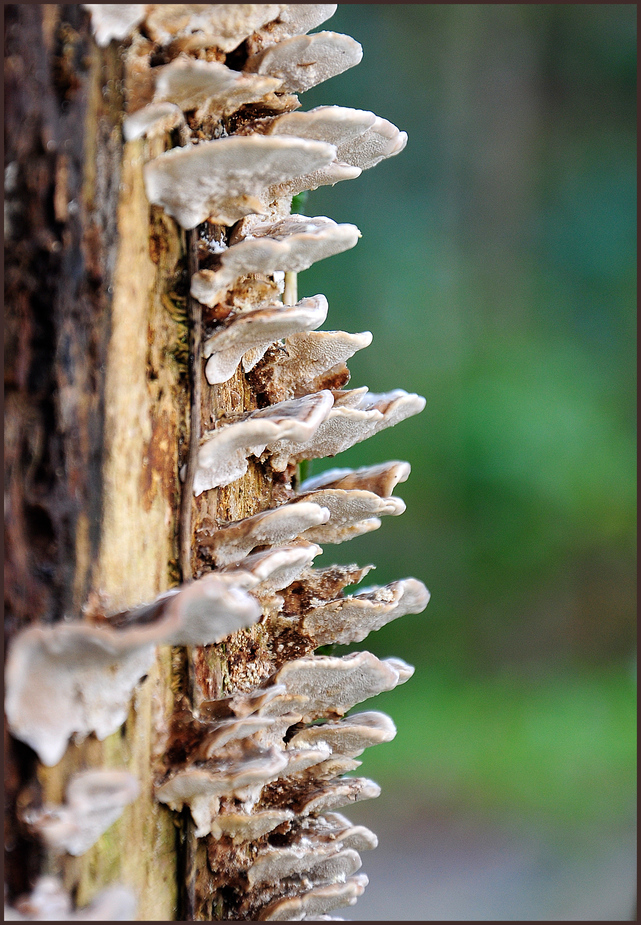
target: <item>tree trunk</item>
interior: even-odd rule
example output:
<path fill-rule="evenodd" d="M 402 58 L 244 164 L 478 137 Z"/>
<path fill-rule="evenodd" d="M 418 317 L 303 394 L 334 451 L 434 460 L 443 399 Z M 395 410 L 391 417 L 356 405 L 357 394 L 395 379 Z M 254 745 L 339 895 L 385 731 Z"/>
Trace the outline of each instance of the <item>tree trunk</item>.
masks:
<path fill-rule="evenodd" d="M 14 184 L 8 191 L 6 359 L 7 625 L 7 643 L 25 624 L 122 611 L 152 599 L 178 581 L 179 468 L 187 441 L 186 235 L 158 209 L 150 211 L 142 182 L 143 140 L 123 146 L 121 127 L 126 72 L 118 44 L 99 49 L 91 35 L 89 15 L 78 5 L 21 5 L 6 6 L 6 161 Z M 177 911 L 176 828 L 171 813 L 153 798 L 152 774 L 159 757 L 153 730 L 172 712 L 174 692 L 180 688 L 184 663 L 162 647 L 151 672 L 139 687 L 125 728 L 101 742 L 92 737 L 70 749 L 53 769 L 35 763 L 28 749 L 11 739 L 7 753 L 9 782 L 7 876 L 12 894 L 27 892 L 36 869 L 61 877 L 82 908 L 106 883 L 124 879 L 135 888 L 143 920 L 174 920 Z M 44 852 L 20 827 L 15 814 L 20 801 L 62 804 L 65 784 L 74 771 L 94 767 L 128 767 L 141 781 L 141 796 L 87 854 L 77 858 Z"/>
<path fill-rule="evenodd" d="M 123 141 L 122 115 L 145 102 L 151 43 L 144 35 L 97 45 L 88 13 L 81 5 L 13 5 L 5 7 L 6 139 L 6 546 L 7 648 L 27 626 L 73 620 L 100 627 L 212 568 L 198 540 L 222 525 L 277 506 L 295 496 L 296 466 L 279 473 L 253 456 L 245 476 L 194 497 L 193 480 L 200 435 L 221 421 L 260 407 L 256 380 L 239 369 L 223 384 L 211 386 L 206 381 L 199 345 L 203 320 L 210 326 L 225 315 L 208 312 L 189 295 L 191 277 L 205 257 L 229 242 L 229 228 L 207 222 L 188 232 L 147 198 L 142 167 L 169 147 L 188 142 L 194 125 L 153 138 Z M 190 812 L 174 813 L 154 796 L 158 782 L 172 770 L 172 756 L 189 748 L 184 717 L 198 715 L 202 705 L 264 683 L 288 660 L 312 653 L 318 644 L 300 628 L 277 637 L 263 619 L 211 646 L 193 647 L 161 645 L 147 674 L 135 688 L 126 724 L 102 740 L 92 734 L 70 744 L 60 762 L 47 767 L 5 727 L 7 753 L 5 837 L 8 901 L 28 892 L 39 874 L 58 877 L 81 909 L 112 883 L 125 882 L 137 895 L 137 919 L 156 921 L 243 918 L 261 908 L 257 897 L 245 907 L 229 891 L 255 855 L 254 846 L 208 836 L 197 838 Z M 76 857 L 45 846 L 26 822 L 34 809 L 64 805 L 68 783 L 78 771 L 97 768 L 128 769 L 139 781 L 140 794 L 90 849 Z M 279 292 L 273 277 L 251 279 L 242 297 L 244 311 Z M 263 116 L 259 103 L 232 122 L 215 124 L 206 138 Z M 340 598 L 353 573 L 332 577 L 326 599 Z M 319 388 L 339 390 L 349 375 L 333 371 Z M 272 100 L 270 114 L 297 107 L 292 95 Z M 240 49 L 231 58 L 237 70 L 243 63 Z M 260 900 L 264 906 L 278 897 L 278 889 Z"/>

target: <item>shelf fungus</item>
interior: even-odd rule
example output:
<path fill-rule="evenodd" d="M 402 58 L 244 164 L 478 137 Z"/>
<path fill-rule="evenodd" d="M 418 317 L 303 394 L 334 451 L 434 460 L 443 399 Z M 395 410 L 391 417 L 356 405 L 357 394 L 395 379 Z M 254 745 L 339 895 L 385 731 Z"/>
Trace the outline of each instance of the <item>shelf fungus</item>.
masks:
<path fill-rule="evenodd" d="M 336 148 L 326 143 L 284 136 L 247 135 L 227 137 L 171 149 L 148 162 L 143 169 L 147 197 L 151 203 L 160 206 L 185 229 L 192 229 L 207 219 L 230 226 L 249 213 L 265 214 L 268 209 L 261 197 L 271 185 L 290 181 L 327 166 L 335 159 Z"/>
<path fill-rule="evenodd" d="M 379 795 L 379 785 L 356 772 L 364 749 L 394 739 L 394 721 L 380 712 L 349 713 L 354 706 L 409 680 L 414 669 L 400 658 L 380 659 L 368 651 L 339 655 L 315 654 L 319 647 L 355 643 L 401 615 L 421 613 L 430 597 L 423 583 L 411 578 L 349 594 L 373 566 L 312 566 L 325 544 L 341 543 L 381 527 L 381 517 L 402 515 L 406 504 L 392 493 L 410 474 L 409 463 L 394 460 L 353 469 L 332 468 L 304 480 L 296 464 L 336 455 L 423 410 L 426 399 L 399 389 L 379 394 L 362 387 L 348 390 L 348 359 L 371 343 L 372 334 L 319 329 L 327 320 L 329 306 L 323 294 L 297 300 L 295 274 L 356 245 L 359 228 L 324 217 L 291 214 L 293 195 L 350 178 L 403 151 L 408 135 L 371 111 L 329 105 L 302 112 L 297 94 L 355 66 L 363 54 L 357 40 L 327 30 L 309 34 L 333 15 L 336 4 L 86 4 L 97 45 L 120 41 L 118 61 L 123 70 L 123 163 L 148 201 L 155 242 L 178 255 L 170 294 L 165 263 L 158 264 L 155 295 L 177 297 L 188 323 L 187 375 L 175 387 L 190 391 L 176 412 L 181 438 L 160 451 L 184 479 L 180 510 L 166 516 L 168 548 L 177 536 L 183 583 L 118 613 L 87 608 L 85 618 L 35 626 L 17 632 L 8 649 L 5 704 L 9 730 L 49 766 L 59 764 L 70 742 L 116 733 L 130 714 L 133 694 L 152 665 L 158 646 L 172 646 L 172 708 L 143 779 L 140 764 L 132 764 L 159 817 L 181 812 L 178 868 L 185 872 L 178 918 L 265 921 L 333 921 L 332 909 L 353 904 L 366 886 L 359 852 L 376 847 L 376 836 L 335 810 Z M 137 796 L 140 784 L 127 770 L 101 767 L 76 772 L 44 806 L 22 797 L 22 821 L 48 852 L 47 870 L 60 869 L 65 854 L 82 857 Z M 98 894 L 92 905 L 76 912 L 60 881 L 45 878 L 5 911 L 9 920 L 120 920 L 134 917 L 133 895 L 119 887 Z"/>
<path fill-rule="evenodd" d="M 191 281 L 191 295 L 204 305 L 211 307 L 224 300 L 227 292 L 240 277 L 250 274 L 272 274 L 276 272 L 301 272 L 319 261 L 351 248 L 357 243 L 360 233 L 357 227 L 348 223 L 338 224 L 323 216 L 311 218 L 293 214 L 271 222 L 253 222 L 247 226 L 245 236 L 220 254 L 220 268 L 214 271 L 207 269 L 196 272 Z"/>
<path fill-rule="evenodd" d="M 273 44 L 295 36 L 307 33 L 333 16 L 337 8 L 336 4 L 306 4 L 284 4 L 278 17 L 260 28 L 247 40 L 248 54 L 254 54 Z"/>
<path fill-rule="evenodd" d="M 279 441 L 271 445 L 270 465 L 277 471 L 282 471 L 291 463 L 309 459 L 333 456 L 387 428 L 423 410 L 426 400 L 415 394 L 410 394 L 400 389 L 378 395 L 370 393 L 365 388 L 335 393 L 333 406 L 324 420 L 307 441 L 298 443 Z"/>
<path fill-rule="evenodd" d="M 240 588 L 231 587 L 223 578 L 212 574 L 160 597 L 156 602 L 119 616 L 127 624 L 119 629 L 109 625 L 95 625 L 80 621 L 27 628 L 15 638 L 9 652 L 6 668 L 5 710 L 12 734 L 32 747 L 45 765 L 54 766 L 61 760 L 71 736 L 81 739 L 92 733 L 102 740 L 117 730 L 126 720 L 133 690 L 153 663 L 156 645 L 202 645 L 217 642 L 234 631 L 254 623 L 261 615 L 259 603 Z"/>
<path fill-rule="evenodd" d="M 203 436 L 197 459 L 197 467 L 193 488 L 195 496 L 211 488 L 227 485 L 241 477 L 247 470 L 249 456 L 260 457 L 265 450 L 278 445 L 282 457 L 290 447 L 310 439 L 327 416 L 334 402 L 334 397 L 328 389 L 294 400 L 281 402 L 262 410 L 249 413 L 238 421 L 230 422 Z"/>
<path fill-rule="evenodd" d="M 260 360 L 270 345 L 293 334 L 314 329 L 324 323 L 328 308 L 326 299 L 321 295 L 299 301 L 296 305 L 270 304 L 252 311 L 237 315 L 213 333 L 204 343 L 203 356 L 208 359 L 205 369 L 207 381 L 212 385 L 225 382 L 234 374 L 239 363 L 243 358 L 243 368 L 246 373 Z M 252 351 L 251 360 L 247 360 L 248 351 Z"/>
<path fill-rule="evenodd" d="M 46 806 L 38 810 L 31 810 L 23 812 L 23 819 L 34 833 L 38 834 L 46 844 L 56 852 L 66 852 L 74 856 L 83 855 L 121 815 L 127 805 L 136 799 L 140 789 L 137 779 L 125 770 L 99 769 L 77 773 L 69 782 L 66 789 L 66 802 L 61 806 Z"/>
<path fill-rule="evenodd" d="M 294 93 L 301 93 L 341 73 L 358 64 L 362 58 L 362 47 L 352 37 L 332 32 L 321 32 L 310 35 L 296 36 L 278 42 L 250 57 L 245 64 L 247 71 L 282 79 L 284 89 Z"/>
<path fill-rule="evenodd" d="M 71 896 L 60 880 L 52 876 L 41 876 L 36 882 L 31 894 L 19 897 L 13 907 L 4 906 L 4 921 L 132 921 L 136 912 L 137 901 L 131 888 L 123 885 L 113 885 L 101 891 L 89 906 L 73 911 Z"/>

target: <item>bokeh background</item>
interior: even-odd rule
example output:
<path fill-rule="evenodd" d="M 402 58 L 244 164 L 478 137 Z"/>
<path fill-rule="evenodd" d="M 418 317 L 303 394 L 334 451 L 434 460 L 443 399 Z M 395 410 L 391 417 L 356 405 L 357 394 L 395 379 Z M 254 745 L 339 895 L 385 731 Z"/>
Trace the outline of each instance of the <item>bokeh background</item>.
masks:
<path fill-rule="evenodd" d="M 323 291 L 330 301 L 327 328 L 374 332 L 373 345 L 350 360 L 353 388 L 365 384 L 375 393 L 399 387 L 425 395 L 428 407 L 418 416 L 311 470 L 405 458 L 413 465 L 409 481 L 396 489 L 409 506 L 401 518 L 385 518 L 381 530 L 327 551 L 323 561 L 376 563 L 376 584 L 414 575 L 428 585 L 433 598 L 424 613 L 394 622 L 360 644 L 381 656 L 399 655 L 417 667 L 412 681 L 366 705 L 389 713 L 399 726 L 395 742 L 369 750 L 360 771 L 383 785 L 380 800 L 350 808 L 348 815 L 378 831 L 381 847 L 363 858 L 371 884 L 348 918 L 389 920 L 611 920 L 631 918 L 635 889 L 635 603 L 636 5 L 386 4 L 342 4 L 325 28 L 352 35 L 364 45 L 362 64 L 304 95 L 304 109 L 331 103 L 372 110 L 409 132 L 406 151 L 351 181 L 310 193 L 304 211 L 358 224 L 364 236 L 355 249 L 318 264 L 298 277 L 301 297 Z"/>

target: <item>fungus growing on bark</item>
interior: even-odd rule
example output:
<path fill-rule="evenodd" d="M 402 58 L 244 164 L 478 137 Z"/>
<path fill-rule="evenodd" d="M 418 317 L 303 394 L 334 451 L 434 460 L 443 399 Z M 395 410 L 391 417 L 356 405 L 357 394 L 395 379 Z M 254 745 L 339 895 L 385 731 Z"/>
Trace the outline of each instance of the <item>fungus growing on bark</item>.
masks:
<path fill-rule="evenodd" d="M 277 345 L 267 353 L 251 378 L 260 395 L 274 402 L 285 400 L 327 388 L 340 388 L 349 381 L 350 375 L 345 361 L 372 342 L 371 332 L 352 334 L 340 331 L 312 331 L 304 334 L 295 334 L 286 338 L 282 346 Z"/>
<path fill-rule="evenodd" d="M 183 112 L 197 110 L 196 118 L 205 114 L 228 115 L 243 105 L 261 100 L 279 88 L 283 82 L 277 78 L 243 74 L 233 70 L 218 62 L 203 61 L 182 55 L 163 67 L 157 68 L 153 103 L 168 102 L 176 104 Z"/>
<path fill-rule="evenodd" d="M 284 113 L 273 120 L 268 129 L 270 135 L 288 135 L 330 143 L 336 147 L 336 161 L 350 166 L 359 173 L 374 166 L 383 160 L 402 152 L 407 142 L 407 135 L 390 122 L 377 116 L 372 112 L 336 106 L 321 106 L 307 112 Z M 322 181 L 322 169 L 310 182 L 311 189 L 333 180 Z"/>
<path fill-rule="evenodd" d="M 296 93 L 303 92 L 343 72 L 359 63 L 362 58 L 362 46 L 351 37 L 332 32 L 320 32 L 309 35 L 298 36 L 282 40 L 249 58 L 245 66 L 246 71 L 279 78 L 283 81 L 283 89 Z"/>
<path fill-rule="evenodd" d="M 232 51 L 253 32 L 277 17 L 287 5 L 283 4 L 151 4 L 147 13 L 145 23 L 152 40 L 160 45 L 165 45 L 178 38 L 190 39 L 191 43 L 182 46 L 193 50 L 213 46 L 225 53 Z"/>
<path fill-rule="evenodd" d="M 344 881 L 316 887 L 301 895 L 277 900 L 265 907 L 259 915 L 258 921 L 298 921 L 313 915 L 323 913 L 344 905 L 354 905 L 357 899 L 363 892 L 368 882 L 366 875 L 358 874 Z"/>
<path fill-rule="evenodd" d="M 203 304 L 212 307 L 224 299 L 226 292 L 240 276 L 255 273 L 271 274 L 278 271 L 299 272 L 308 268 L 315 262 L 353 247 L 360 236 L 359 228 L 350 224 L 338 224 L 322 216 L 310 218 L 298 215 L 292 215 L 270 222 L 253 222 L 246 226 L 243 239 L 234 243 L 220 255 L 221 268 L 217 270 L 201 270 L 192 277 L 191 294 Z"/>
<path fill-rule="evenodd" d="M 403 613 L 422 611 L 430 595 L 414 578 L 344 596 L 347 585 L 359 583 L 372 566 L 311 567 L 323 543 L 339 543 L 379 527 L 384 514 L 399 515 L 406 506 L 391 493 L 409 474 L 408 463 L 393 462 L 352 470 L 335 468 L 298 485 L 295 463 L 338 453 L 423 409 L 424 399 L 400 390 L 376 395 L 363 388 L 343 391 L 350 377 L 345 361 L 372 341 L 370 332 L 316 331 L 328 314 L 323 295 L 293 303 L 291 278 L 283 291 L 282 278 L 356 245 L 359 229 L 324 218 L 288 214 L 293 194 L 349 178 L 402 150 L 408 136 L 372 112 L 328 105 L 300 113 L 295 95 L 359 62 L 362 50 L 356 40 L 330 32 L 304 35 L 334 13 L 334 4 L 88 5 L 97 42 L 132 40 L 122 57 L 128 114 L 123 123 L 124 140 L 153 139 L 152 145 L 124 147 L 149 200 L 186 230 L 204 225 L 190 236 L 152 210 L 153 221 L 166 230 L 191 282 L 188 302 L 190 407 L 180 527 L 182 576 L 201 576 L 127 611 L 24 630 L 14 638 L 8 656 L 6 712 L 11 733 L 34 748 L 45 765 L 59 762 L 71 737 L 108 736 L 127 718 L 132 692 L 152 663 L 157 645 L 182 647 L 171 656 L 180 676 L 152 780 L 155 798 L 176 812 L 189 807 L 179 824 L 189 864 L 199 854 L 205 886 L 199 917 L 211 917 L 214 889 L 217 916 L 253 920 L 334 920 L 327 911 L 354 902 L 365 886 L 358 851 L 376 846 L 376 836 L 332 810 L 379 794 L 378 785 L 364 777 L 348 777 L 365 747 L 394 738 L 394 723 L 379 712 L 343 717 L 354 705 L 407 680 L 414 670 L 401 660 L 359 652 L 339 658 L 311 654 L 320 645 L 357 641 Z M 109 826 L 136 789 L 129 777 L 120 792 L 112 772 L 90 771 L 69 781 L 65 804 L 27 812 L 23 819 L 51 850 L 79 855 Z M 68 895 L 49 883 L 49 909 L 70 920 L 126 918 L 114 905 L 72 912 Z M 8 918 L 47 918 L 43 883 Z M 165 241 L 161 231 L 150 249 L 154 262 Z M 185 887 L 194 889 L 195 867 Z"/>
<path fill-rule="evenodd" d="M 143 20 L 147 8 L 147 4 L 83 4 L 82 6 L 91 12 L 92 27 L 97 44 L 103 47 L 109 44 L 112 39 L 123 40 L 128 38 L 139 23 Z"/>
<path fill-rule="evenodd" d="M 197 469 L 194 481 L 194 494 L 198 495 L 208 489 L 229 484 L 243 475 L 247 469 L 249 456 L 260 456 L 266 448 L 275 445 L 281 447 L 281 454 L 286 453 L 288 447 L 310 439 L 327 415 L 334 402 L 332 393 L 326 390 L 292 401 L 281 402 L 261 411 L 252 412 L 239 421 L 227 424 L 203 436 L 197 460 Z"/>
<path fill-rule="evenodd" d="M 364 521 L 377 520 L 380 526 L 379 517 L 385 515 L 398 516 L 404 512 L 405 504 L 399 497 L 382 498 L 372 492 L 359 490 L 329 489 L 321 489 L 298 495 L 302 500 L 294 503 L 312 502 L 327 508 L 330 512 L 329 520 L 323 525 L 309 528 L 301 534 L 303 538 L 311 542 L 324 543 L 341 543 L 355 534 L 355 527 L 357 536 Z"/>
<path fill-rule="evenodd" d="M 262 614 L 258 603 L 241 589 L 231 587 L 215 574 L 163 595 L 154 604 L 131 611 L 131 626 L 121 629 L 81 622 L 31 627 L 21 632 L 14 640 L 7 659 L 5 709 L 11 733 L 32 747 L 45 765 L 54 766 L 62 757 L 72 734 L 81 739 L 93 732 L 101 740 L 116 731 L 127 718 L 132 691 L 153 662 L 156 645 L 203 645 L 219 641 L 231 632 L 254 623 Z M 149 623 L 141 619 L 150 612 L 157 612 L 157 618 Z"/>
<path fill-rule="evenodd" d="M 190 229 L 207 219 L 230 226 L 249 213 L 264 214 L 267 209 L 260 198 L 271 185 L 301 177 L 330 164 L 335 158 L 335 148 L 325 143 L 289 137 L 248 135 L 229 137 L 171 149 L 147 163 L 144 168 L 145 189 L 150 202 L 161 207 L 185 229 Z"/>
<path fill-rule="evenodd" d="M 299 577 L 305 569 L 310 566 L 314 558 L 322 552 L 322 548 L 314 543 L 300 542 L 298 544 L 281 546 L 249 555 L 234 564 L 221 568 L 220 574 L 229 575 L 237 586 L 249 589 L 254 593 L 263 588 L 277 591 L 287 587 Z"/>
<path fill-rule="evenodd" d="M 288 747 L 311 747 L 321 743 L 329 746 L 331 751 L 350 758 L 357 757 L 368 747 L 375 744 L 391 741 L 396 736 L 396 728 L 392 720 L 384 714 L 372 711 L 352 715 L 337 721 L 330 721 L 309 726 L 297 733 L 289 740 Z"/>
<path fill-rule="evenodd" d="M 224 524 L 210 535 L 201 533 L 198 538 L 200 545 L 217 565 L 221 566 L 241 560 L 257 546 L 276 546 L 290 541 L 319 524 L 326 523 L 330 516 L 330 510 L 310 501 L 281 505 L 240 521 Z"/>
<path fill-rule="evenodd" d="M 282 471 L 292 462 L 335 455 L 378 432 L 422 411 L 425 405 L 425 399 L 415 394 L 410 394 L 400 389 L 387 393 L 376 395 L 364 388 L 335 394 L 334 404 L 324 420 L 307 441 L 298 443 L 279 441 L 270 446 L 271 454 L 270 463 L 276 471 Z"/>
<path fill-rule="evenodd" d="M 371 491 L 384 498 L 389 497 L 398 483 L 406 481 L 409 476 L 411 468 L 408 462 L 392 461 L 385 463 L 364 467 L 354 470 L 346 468 L 333 468 L 313 477 L 306 479 L 300 486 L 301 493 L 325 488 L 344 489 L 358 489 Z"/>
<path fill-rule="evenodd" d="M 408 613 L 421 613 L 425 608 L 429 600 L 429 593 L 422 583 L 414 579 L 408 579 L 363 592 L 355 596 L 323 604 L 319 607 L 305 614 L 302 623 L 302 630 L 319 645 L 334 643 L 346 644 L 362 641 L 371 632 Z"/>
<path fill-rule="evenodd" d="M 133 141 L 144 136 L 151 138 L 162 135 L 180 126 L 185 122 L 182 110 L 171 102 L 162 102 L 149 105 L 126 117 L 123 122 L 123 134 L 126 141 Z"/>
<path fill-rule="evenodd" d="M 242 362 L 246 373 L 257 363 L 271 344 L 294 333 L 314 329 L 324 322 L 328 308 L 326 299 L 321 295 L 301 300 L 295 305 L 269 304 L 253 311 L 237 315 L 211 335 L 206 341 L 203 348 L 203 356 L 209 358 L 205 368 L 207 381 L 212 385 L 227 381 L 234 373 L 243 355 L 252 350 L 252 362 Z"/>
<path fill-rule="evenodd" d="M 273 716 L 286 712 L 288 704 L 295 698 L 298 707 L 302 710 L 304 722 L 309 722 L 327 715 L 341 716 L 358 703 L 370 698 L 383 691 L 391 690 L 408 678 L 402 676 L 401 664 L 409 669 L 401 660 L 392 659 L 380 660 L 370 652 L 357 652 L 342 657 L 322 656 L 309 656 L 287 662 L 271 679 L 271 683 L 284 685 L 287 693 L 276 696 L 260 710 L 261 714 Z"/>
<path fill-rule="evenodd" d="M 120 816 L 127 805 L 137 798 L 140 789 L 137 779 L 128 771 L 106 769 L 81 772 L 72 777 L 66 788 L 66 803 L 61 806 L 46 806 L 39 810 L 24 813 L 23 818 L 32 830 L 39 835 L 50 848 L 76 856 L 83 855 Z"/>
<path fill-rule="evenodd" d="M 179 811 L 184 805 L 189 806 L 192 817 L 197 827 L 196 836 L 202 837 L 210 832 L 212 819 L 219 811 L 220 797 L 227 795 L 246 796 L 277 776 L 287 766 L 288 760 L 283 750 L 274 748 L 267 750 L 255 749 L 237 759 L 214 761 L 203 767 L 189 767 L 177 771 L 156 788 L 156 799 Z"/>
<path fill-rule="evenodd" d="M 336 12 L 337 4 L 305 4 L 285 4 L 278 17 L 260 28 L 247 40 L 248 54 L 252 55 L 271 45 L 297 35 L 305 34 L 331 17 Z"/>
<path fill-rule="evenodd" d="M 71 897 L 60 880 L 51 876 L 42 876 L 37 880 L 31 895 L 19 897 L 13 908 L 5 906 L 5 921 L 130 921 L 134 919 L 137 903 L 133 891 L 124 885 L 113 885 L 101 891 L 89 906 L 73 912 Z"/>

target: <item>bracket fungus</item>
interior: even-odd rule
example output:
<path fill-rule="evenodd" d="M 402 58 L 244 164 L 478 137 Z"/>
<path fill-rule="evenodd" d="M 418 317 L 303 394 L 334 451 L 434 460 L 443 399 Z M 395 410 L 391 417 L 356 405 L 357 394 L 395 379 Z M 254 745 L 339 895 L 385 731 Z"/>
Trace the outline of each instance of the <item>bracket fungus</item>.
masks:
<path fill-rule="evenodd" d="M 19 897 L 14 907 L 4 907 L 5 921 L 133 921 L 137 904 L 133 891 L 129 887 L 122 885 L 113 885 L 101 891 L 88 907 L 73 911 L 71 897 L 60 880 L 52 876 L 41 876 L 37 881 L 31 894 Z"/>
<path fill-rule="evenodd" d="M 253 222 L 247 226 L 243 239 L 231 244 L 220 256 L 220 267 L 217 271 L 201 270 L 194 274 L 191 281 L 191 295 L 204 305 L 212 307 L 224 299 L 226 292 L 240 276 L 258 273 L 268 274 L 276 272 L 301 272 L 318 261 L 351 248 L 357 243 L 360 233 L 357 227 L 348 223 L 338 224 L 323 216 L 309 218 L 294 214 L 284 218 L 269 222 Z"/>
<path fill-rule="evenodd" d="M 208 114 L 227 115 L 243 105 L 260 100 L 280 87 L 282 82 L 279 78 L 242 74 L 219 62 L 204 61 L 183 55 L 157 70 L 153 103 L 168 102 L 176 104 L 184 111 L 200 110 L 204 108 Z"/>
<path fill-rule="evenodd" d="M 203 436 L 197 459 L 197 469 L 194 481 L 194 494 L 197 495 L 208 489 L 229 484 L 242 476 L 247 470 L 249 456 L 259 456 L 274 445 L 281 447 L 281 454 L 285 453 L 287 447 L 310 439 L 325 419 L 334 402 L 332 392 L 325 390 L 296 400 L 281 402 L 260 411 L 252 412 L 239 421 L 229 423 Z"/>
<path fill-rule="evenodd" d="M 61 806 L 46 806 L 39 810 L 32 810 L 23 814 L 24 821 L 38 834 L 49 847 L 59 852 L 65 851 L 74 856 L 83 855 L 120 816 L 127 805 L 137 798 L 140 789 L 137 779 L 125 770 L 97 769 L 78 773 L 69 782 L 66 789 L 66 803 Z"/>
<path fill-rule="evenodd" d="M 386 463 L 354 469 L 340 468 L 333 468 L 313 477 L 306 479 L 300 486 L 301 493 L 323 488 L 350 489 L 358 489 L 371 491 L 382 497 L 390 497 L 396 485 L 407 480 L 411 470 L 409 463 L 398 461 L 391 461 Z"/>
<path fill-rule="evenodd" d="M 286 338 L 282 345 L 277 345 L 266 354 L 252 377 L 252 381 L 261 396 L 275 402 L 297 397 L 327 388 L 331 389 L 340 388 L 349 381 L 350 375 L 345 361 L 372 342 L 371 332 L 353 334 L 340 331 L 311 331 L 303 334 L 294 334 Z"/>
<path fill-rule="evenodd" d="M 148 32 L 153 41 L 162 46 L 180 39 L 192 39 L 192 44 L 186 44 L 186 49 L 196 50 L 213 46 L 223 52 L 231 52 L 256 30 L 278 17 L 285 8 L 286 4 L 151 4 L 148 10 L 145 23 Z"/>
<path fill-rule="evenodd" d="M 219 641 L 232 632 L 256 622 L 262 612 L 258 603 L 240 588 L 231 587 L 217 575 L 208 576 L 162 596 L 154 604 L 131 611 L 132 624 L 122 629 L 80 622 L 32 627 L 22 631 L 14 640 L 7 659 L 6 672 L 5 710 L 12 734 L 32 747 L 45 765 L 53 766 L 61 759 L 71 735 L 81 739 L 93 732 L 101 740 L 118 729 L 126 719 L 133 690 L 152 664 L 156 645 L 204 645 Z M 157 611 L 157 620 L 142 623 L 141 617 L 150 611 Z"/>
<path fill-rule="evenodd" d="M 336 12 L 337 4 L 323 4 L 305 3 L 284 5 L 278 17 L 257 30 L 247 41 L 249 55 L 254 54 L 269 46 L 294 36 L 304 34 L 327 20 Z"/>
<path fill-rule="evenodd" d="M 203 349 L 203 356 L 208 359 L 205 369 L 207 381 L 213 385 L 227 381 L 234 373 L 241 359 L 248 351 L 252 350 L 252 362 L 242 362 L 246 373 L 258 362 L 271 344 L 292 334 L 313 329 L 324 323 L 328 308 L 326 299 L 321 295 L 302 300 L 293 306 L 270 304 L 253 311 L 239 314 L 217 330 L 206 340 Z"/>
<path fill-rule="evenodd" d="M 260 197 L 271 185 L 292 180 L 329 165 L 335 159 L 335 148 L 325 143 L 289 137 L 248 135 L 227 137 L 172 149 L 149 161 L 144 168 L 145 189 L 150 202 L 161 207 L 185 229 L 191 229 L 208 219 L 226 225 L 231 225 L 249 213 L 264 214 L 267 210 Z"/>
<path fill-rule="evenodd" d="M 415 394 L 410 394 L 400 389 L 379 395 L 370 393 L 366 388 L 335 394 L 333 406 L 324 420 L 307 441 L 298 443 L 279 441 L 271 445 L 270 465 L 277 471 L 282 471 L 292 462 L 299 462 L 305 459 L 322 458 L 335 455 L 387 428 L 423 410 L 426 400 Z"/>
<path fill-rule="evenodd" d="M 362 592 L 358 595 L 326 603 L 304 615 L 302 622 L 303 631 L 321 645 L 332 643 L 347 644 L 364 640 L 370 632 L 377 630 L 393 620 L 410 613 L 421 613 L 425 608 L 429 600 L 429 593 L 423 584 L 415 579 L 406 579 L 389 585 Z"/>
<path fill-rule="evenodd" d="M 147 8 L 147 4 L 99 4 L 82 4 L 91 14 L 92 27 L 97 44 L 103 47 L 108 45 L 112 39 L 123 40 L 129 37 L 137 25 L 144 19 Z"/>
<path fill-rule="evenodd" d="M 303 92 L 337 75 L 358 64 L 362 58 L 362 46 L 351 37 L 332 32 L 321 32 L 310 35 L 297 36 L 279 41 L 249 58 L 244 67 L 250 72 L 282 78 L 284 89 L 294 93 Z"/>
<path fill-rule="evenodd" d="M 377 116 L 372 112 L 336 106 L 321 106 L 309 111 L 285 113 L 275 118 L 267 130 L 270 135 L 286 135 L 328 142 L 336 147 L 336 160 L 361 172 L 374 166 L 389 157 L 395 156 L 403 150 L 407 142 L 407 134 L 387 120 Z"/>
<path fill-rule="evenodd" d="M 274 546 L 288 542 L 316 526 L 327 522 L 331 512 L 325 507 L 310 501 L 282 505 L 274 509 L 270 509 L 239 521 L 224 524 L 210 535 L 200 534 L 199 541 L 217 565 L 221 566 L 240 561 L 258 546 Z"/>
<path fill-rule="evenodd" d="M 126 611 L 24 629 L 13 638 L 7 657 L 6 712 L 10 733 L 33 748 L 45 766 L 59 763 L 71 739 L 105 738 L 125 723 L 134 690 L 152 664 L 157 646 L 181 647 L 181 684 L 148 789 L 167 810 L 183 811 L 180 845 L 202 860 L 203 906 L 196 917 L 262 921 L 331 921 L 333 908 L 354 903 L 366 885 L 358 852 L 375 847 L 377 836 L 334 811 L 340 806 L 378 796 L 379 786 L 365 777 L 351 777 L 365 748 L 394 738 L 393 720 L 374 711 L 345 716 L 355 705 L 408 680 L 414 669 L 401 660 L 358 651 L 341 657 L 313 654 L 319 646 L 356 642 L 403 614 L 421 612 L 430 598 L 424 584 L 411 578 L 345 595 L 373 566 L 311 567 L 325 543 L 340 543 L 380 527 L 382 515 L 401 515 L 406 505 L 392 491 L 410 475 L 409 463 L 394 461 L 354 469 L 334 468 L 299 483 L 296 463 L 337 454 L 422 410 L 426 399 L 399 389 L 378 395 L 363 387 L 347 390 L 347 359 L 371 343 L 371 332 L 318 331 L 329 311 L 323 294 L 296 301 L 292 275 L 356 245 L 359 228 L 320 216 L 289 214 L 295 193 L 352 178 L 405 148 L 407 134 L 372 112 L 333 105 L 300 112 L 297 95 L 359 63 L 363 49 L 353 38 L 328 31 L 306 34 L 332 16 L 336 4 L 86 4 L 98 46 L 121 40 L 126 112 L 122 124 L 125 147 L 126 157 L 134 157 L 155 221 L 162 209 L 181 256 L 189 325 L 189 418 L 180 523 L 183 584 Z M 51 852 L 82 856 L 138 794 L 138 782 L 126 771 L 90 769 L 69 779 L 64 804 L 24 810 L 23 820 Z M 133 918 L 133 896 L 118 886 L 97 896 L 92 906 L 75 912 L 59 881 L 40 879 L 32 894 L 6 911 L 13 920 L 88 920 Z"/>

